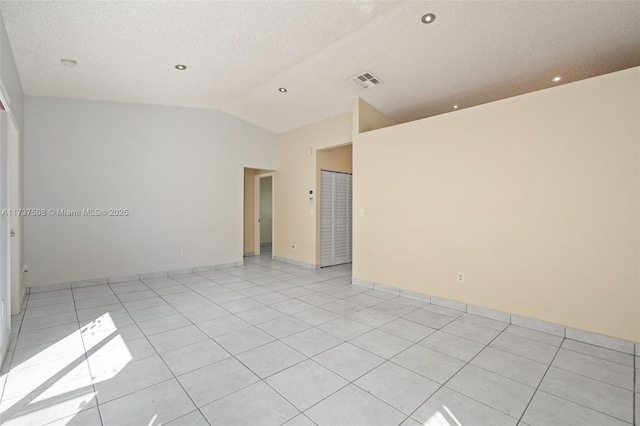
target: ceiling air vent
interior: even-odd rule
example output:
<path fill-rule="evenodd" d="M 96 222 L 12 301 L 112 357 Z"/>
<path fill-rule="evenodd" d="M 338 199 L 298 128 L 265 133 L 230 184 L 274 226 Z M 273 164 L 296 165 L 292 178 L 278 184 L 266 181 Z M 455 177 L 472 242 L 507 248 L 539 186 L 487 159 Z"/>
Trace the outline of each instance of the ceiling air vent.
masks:
<path fill-rule="evenodd" d="M 379 79 L 374 76 L 369 72 L 365 72 L 361 74 L 356 76 L 355 76 L 350 79 L 352 82 L 362 90 L 365 90 L 380 84 L 383 83 Z"/>

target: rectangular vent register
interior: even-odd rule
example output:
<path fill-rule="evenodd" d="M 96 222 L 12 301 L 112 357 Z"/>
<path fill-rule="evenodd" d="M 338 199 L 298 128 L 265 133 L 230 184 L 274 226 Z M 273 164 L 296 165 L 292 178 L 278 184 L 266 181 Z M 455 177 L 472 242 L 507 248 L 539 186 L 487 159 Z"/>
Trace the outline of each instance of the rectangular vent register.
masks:
<path fill-rule="evenodd" d="M 350 79 L 352 82 L 362 90 L 365 90 L 380 84 L 382 83 L 379 79 L 374 76 L 369 72 L 365 72 L 361 74 L 356 76 L 355 76 Z"/>

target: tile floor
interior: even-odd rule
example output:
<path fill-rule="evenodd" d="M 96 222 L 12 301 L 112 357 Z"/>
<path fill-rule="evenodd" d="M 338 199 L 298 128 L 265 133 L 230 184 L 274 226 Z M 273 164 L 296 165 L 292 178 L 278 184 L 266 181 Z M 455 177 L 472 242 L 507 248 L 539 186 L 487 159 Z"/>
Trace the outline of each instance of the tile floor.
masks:
<path fill-rule="evenodd" d="M 629 425 L 640 419 L 640 385 L 637 378 L 640 358 L 476 316 L 350 285 L 351 268 L 347 265 L 312 271 L 273 261 L 265 256 L 247 259 L 243 267 L 139 281 L 31 294 L 23 314 L 13 319 L 13 345 L 2 368 L 0 422 L 4 425 L 263 425 L 406 425 L 450 426 L 515 425 L 542 426 L 565 425 Z"/>

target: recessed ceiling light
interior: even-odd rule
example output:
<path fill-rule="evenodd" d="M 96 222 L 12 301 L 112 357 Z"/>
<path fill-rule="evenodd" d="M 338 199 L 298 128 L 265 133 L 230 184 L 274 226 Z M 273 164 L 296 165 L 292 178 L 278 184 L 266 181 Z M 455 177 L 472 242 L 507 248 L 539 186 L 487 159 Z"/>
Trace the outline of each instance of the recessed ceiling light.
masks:
<path fill-rule="evenodd" d="M 64 66 L 69 67 L 74 67 L 77 65 L 77 61 L 70 59 L 61 59 L 61 62 Z"/>
<path fill-rule="evenodd" d="M 562 79 L 562 77 L 561 76 L 557 76 L 553 78 L 552 81 L 552 82 L 556 83 L 561 81 Z"/>
<path fill-rule="evenodd" d="M 179 70 L 186 70 L 187 68 L 187 66 L 182 64 L 177 64 L 179 65 L 175 65 L 175 68 Z"/>
<path fill-rule="evenodd" d="M 453 105 L 453 109 L 457 109 L 460 107 L 457 105 Z"/>
<path fill-rule="evenodd" d="M 436 18 L 435 14 L 431 13 L 426 13 L 428 14 L 423 15 L 421 19 L 424 24 L 428 24 L 432 23 L 435 19 Z"/>
<path fill-rule="evenodd" d="M 287 92 L 287 89 L 282 87 L 278 89 L 280 91 L 278 92 L 285 93 Z"/>

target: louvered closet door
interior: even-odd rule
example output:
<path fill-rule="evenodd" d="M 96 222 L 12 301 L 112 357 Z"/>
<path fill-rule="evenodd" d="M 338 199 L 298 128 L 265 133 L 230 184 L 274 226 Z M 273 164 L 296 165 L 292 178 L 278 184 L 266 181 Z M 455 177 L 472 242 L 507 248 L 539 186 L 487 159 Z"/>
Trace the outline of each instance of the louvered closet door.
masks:
<path fill-rule="evenodd" d="M 348 203 L 349 201 L 348 210 L 348 222 L 349 228 L 348 232 L 349 236 L 349 246 L 348 259 L 348 263 L 352 263 L 352 252 L 353 232 L 352 223 L 353 225 L 352 216 L 353 211 L 352 200 L 352 184 L 353 178 L 351 174 L 348 174 L 348 188 L 349 192 Z"/>
<path fill-rule="evenodd" d="M 334 200 L 335 196 L 334 179 L 334 173 L 325 171 L 321 171 L 321 188 L 320 195 L 321 199 L 320 218 L 321 222 L 320 229 L 320 263 L 321 267 L 334 265 L 334 252 L 333 248 L 334 230 Z"/>
<path fill-rule="evenodd" d="M 349 215 L 350 205 L 349 174 L 335 173 L 335 194 L 334 225 L 335 229 L 334 236 L 334 264 L 341 264 L 350 262 L 350 231 Z"/>
<path fill-rule="evenodd" d="M 352 187 L 351 174 L 321 171 L 321 230 L 320 234 L 321 266 L 329 266 L 351 262 L 352 252 Z"/>

